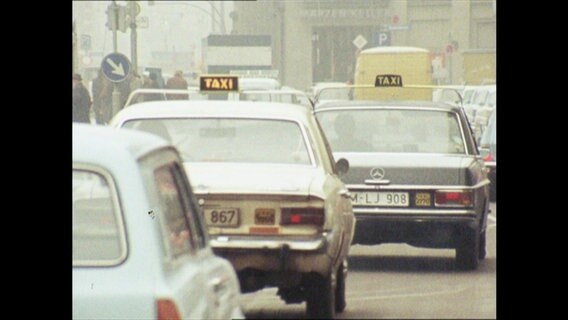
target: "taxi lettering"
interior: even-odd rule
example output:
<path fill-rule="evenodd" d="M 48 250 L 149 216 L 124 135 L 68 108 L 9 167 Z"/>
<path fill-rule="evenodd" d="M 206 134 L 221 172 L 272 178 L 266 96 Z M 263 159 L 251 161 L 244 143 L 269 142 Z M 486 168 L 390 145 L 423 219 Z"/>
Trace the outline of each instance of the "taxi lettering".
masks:
<path fill-rule="evenodd" d="M 202 76 L 200 79 L 200 91 L 238 91 L 238 86 L 237 77 L 231 76 Z"/>
<path fill-rule="evenodd" d="M 377 75 L 376 78 L 375 83 L 375 87 L 402 87 L 402 77 L 399 75 L 394 75 L 388 74 L 386 75 Z"/>

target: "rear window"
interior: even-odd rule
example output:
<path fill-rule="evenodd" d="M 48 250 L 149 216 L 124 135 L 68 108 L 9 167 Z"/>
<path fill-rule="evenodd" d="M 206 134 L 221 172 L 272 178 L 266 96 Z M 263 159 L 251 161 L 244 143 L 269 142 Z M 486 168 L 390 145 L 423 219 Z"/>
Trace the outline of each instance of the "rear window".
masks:
<path fill-rule="evenodd" d="M 154 176 L 158 191 L 159 198 L 163 213 L 165 229 L 164 236 L 168 239 L 165 239 L 169 246 L 171 254 L 174 258 L 186 253 L 192 252 L 192 234 L 190 226 L 186 216 L 186 209 L 182 197 L 180 186 L 176 180 L 172 166 L 167 165 L 161 167 L 154 171 Z"/>
<path fill-rule="evenodd" d="M 217 118 L 186 118 L 184 119 L 146 119 L 132 120 L 125 123 L 123 127 L 151 132 L 165 137 L 176 146 L 185 162 L 222 162 L 245 163 L 271 163 L 311 165 L 311 159 L 308 144 L 299 124 L 293 121 L 265 119 Z"/>
<path fill-rule="evenodd" d="M 73 266 L 105 266 L 119 264 L 126 256 L 126 246 L 125 235 L 115 187 L 109 174 L 102 171 L 94 171 L 73 169 L 73 203 L 72 208 L 73 240 Z"/>
<path fill-rule="evenodd" d="M 401 109 L 357 109 L 349 110 L 320 111 L 317 116 L 334 152 L 384 152 L 464 154 L 466 150 L 463 137 L 456 114 L 452 112 L 423 110 Z"/>

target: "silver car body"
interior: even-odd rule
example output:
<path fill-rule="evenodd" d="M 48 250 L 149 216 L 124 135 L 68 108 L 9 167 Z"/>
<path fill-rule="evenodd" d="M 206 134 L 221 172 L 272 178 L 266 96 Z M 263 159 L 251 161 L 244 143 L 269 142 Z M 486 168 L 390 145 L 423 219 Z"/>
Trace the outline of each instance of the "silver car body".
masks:
<path fill-rule="evenodd" d="M 131 130 L 118 130 L 114 128 L 76 124 L 73 128 L 73 202 L 73 319 L 159 319 L 159 313 L 171 317 L 174 309 L 181 319 L 230 319 L 244 317 L 239 305 L 240 294 L 237 277 L 229 262 L 213 254 L 202 222 L 198 219 L 187 219 L 192 227 L 191 241 L 179 240 L 185 249 L 174 256 L 165 226 L 167 210 L 157 204 L 154 184 L 148 179 L 156 168 L 179 166 L 179 182 L 186 178 L 177 151 L 167 142 L 152 135 Z M 105 198 L 105 187 L 108 207 L 104 212 L 87 203 L 98 203 Z M 109 253 L 114 246 L 108 246 L 118 241 L 117 248 L 111 258 Z M 198 213 L 193 212 L 190 217 L 199 217 Z M 102 215 L 107 215 L 106 220 L 101 222 Z M 187 193 L 185 197 L 189 200 L 191 194 Z"/>

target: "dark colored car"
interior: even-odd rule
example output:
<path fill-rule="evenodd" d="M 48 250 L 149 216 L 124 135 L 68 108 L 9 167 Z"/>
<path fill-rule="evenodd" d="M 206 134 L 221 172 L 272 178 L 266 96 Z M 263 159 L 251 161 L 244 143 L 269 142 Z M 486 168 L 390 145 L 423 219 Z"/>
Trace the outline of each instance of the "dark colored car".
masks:
<path fill-rule="evenodd" d="M 477 269 L 478 261 L 486 256 L 485 243 L 486 226 L 489 204 L 489 183 L 486 167 L 478 152 L 476 144 L 463 109 L 442 103 L 411 101 L 344 101 L 323 104 L 316 107 L 316 115 L 325 133 L 336 158 L 346 158 L 350 164 L 350 170 L 342 177 L 350 192 L 357 222 L 353 244 L 405 243 L 419 247 L 456 249 L 456 266 L 461 269 Z"/>
<path fill-rule="evenodd" d="M 496 107 L 492 112 L 490 118 L 489 116 L 488 124 L 483 133 L 480 144 L 480 152 L 484 159 L 485 163 L 489 170 L 488 176 L 491 182 L 490 195 L 491 201 L 496 201 L 496 188 L 497 168 L 496 164 L 497 158 L 497 147 L 496 149 L 497 141 L 496 137 L 497 129 L 497 119 L 496 121 L 497 114 Z"/>

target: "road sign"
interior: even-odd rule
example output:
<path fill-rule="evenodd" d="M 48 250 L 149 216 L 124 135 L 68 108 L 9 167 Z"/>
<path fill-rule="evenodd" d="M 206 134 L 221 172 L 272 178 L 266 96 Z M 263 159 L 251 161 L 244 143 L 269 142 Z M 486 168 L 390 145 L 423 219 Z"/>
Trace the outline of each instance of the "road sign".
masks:
<path fill-rule="evenodd" d="M 149 17 L 147 16 L 140 16 L 136 17 L 136 27 L 140 29 L 145 29 L 149 27 Z"/>
<path fill-rule="evenodd" d="M 373 32 L 372 37 L 372 45 L 375 46 L 390 46 L 390 38 L 391 40 L 390 32 Z"/>
<path fill-rule="evenodd" d="M 86 34 L 81 34 L 80 37 L 80 49 L 83 50 L 90 50 L 91 48 L 91 36 Z"/>
<path fill-rule="evenodd" d="M 359 49 L 362 49 L 367 43 L 367 41 L 360 33 L 353 41 L 352 43 Z"/>
<path fill-rule="evenodd" d="M 130 62 L 126 56 L 120 53 L 112 53 L 102 58 L 101 68 L 106 78 L 112 82 L 121 82 L 125 80 L 128 75 L 130 71 L 131 66 Z"/>
<path fill-rule="evenodd" d="M 389 25 L 388 28 L 389 31 L 404 30 L 408 30 L 410 29 L 410 25 L 406 24 L 408 25 Z"/>

